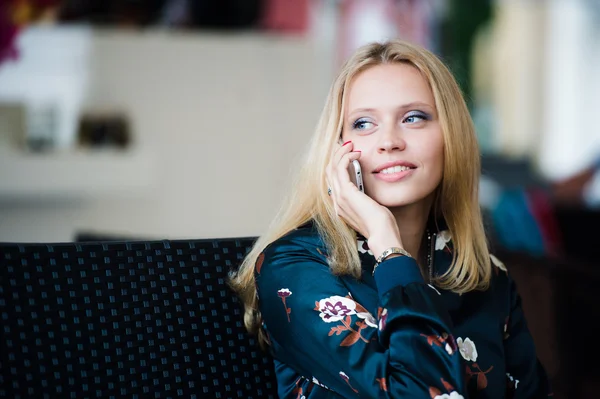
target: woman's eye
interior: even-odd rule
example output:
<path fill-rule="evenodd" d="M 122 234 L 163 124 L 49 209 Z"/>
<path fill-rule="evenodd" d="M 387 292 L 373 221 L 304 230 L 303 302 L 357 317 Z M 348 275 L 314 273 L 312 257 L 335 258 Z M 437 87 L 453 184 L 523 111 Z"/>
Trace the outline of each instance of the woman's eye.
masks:
<path fill-rule="evenodd" d="M 374 125 L 373 122 L 370 121 L 365 119 L 359 119 L 353 123 L 353 129 L 358 130 L 366 130 L 370 128 Z"/>
<path fill-rule="evenodd" d="M 410 123 L 408 124 L 416 123 L 422 121 L 429 120 L 430 118 L 427 114 L 420 112 L 411 112 L 403 121 L 403 123 Z"/>

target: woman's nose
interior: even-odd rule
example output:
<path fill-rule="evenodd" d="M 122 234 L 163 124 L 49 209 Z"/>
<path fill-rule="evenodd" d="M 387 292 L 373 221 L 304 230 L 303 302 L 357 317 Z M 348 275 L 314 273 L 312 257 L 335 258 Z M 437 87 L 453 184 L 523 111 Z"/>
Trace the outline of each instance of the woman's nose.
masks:
<path fill-rule="evenodd" d="M 401 151 L 406 148 L 406 142 L 403 136 L 403 133 L 399 131 L 396 127 L 387 127 L 380 130 L 381 135 L 379 145 L 379 152 L 388 152 L 396 150 Z"/>

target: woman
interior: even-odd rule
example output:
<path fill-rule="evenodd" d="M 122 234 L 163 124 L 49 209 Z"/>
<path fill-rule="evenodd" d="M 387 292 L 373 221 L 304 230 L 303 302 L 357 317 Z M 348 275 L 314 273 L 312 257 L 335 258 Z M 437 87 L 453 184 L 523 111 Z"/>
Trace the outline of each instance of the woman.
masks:
<path fill-rule="evenodd" d="M 245 303 L 245 324 L 267 346 L 274 359 L 279 393 L 282 398 L 304 397 L 315 398 L 360 397 L 461 398 L 549 397 L 548 378 L 537 359 L 532 339 L 527 329 L 516 288 L 503 265 L 488 252 L 478 201 L 479 153 L 471 119 L 455 79 L 437 57 L 426 50 L 400 41 L 364 45 L 347 61 L 333 85 L 295 189 L 267 233 L 258 240 L 231 282 Z M 365 194 L 350 181 L 348 165 L 355 159 L 362 165 Z"/>

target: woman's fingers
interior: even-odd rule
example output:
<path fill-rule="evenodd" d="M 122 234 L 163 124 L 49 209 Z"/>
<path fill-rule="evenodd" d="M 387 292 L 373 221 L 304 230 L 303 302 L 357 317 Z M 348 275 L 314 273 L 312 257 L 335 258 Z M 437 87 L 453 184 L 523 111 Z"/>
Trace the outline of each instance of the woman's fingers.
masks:
<path fill-rule="evenodd" d="M 348 141 L 341 145 L 335 150 L 331 160 L 331 164 L 335 167 L 341 161 L 344 156 L 353 150 L 353 145 L 352 141 Z"/>
<path fill-rule="evenodd" d="M 339 184 L 345 186 L 349 187 L 350 191 L 359 190 L 354 183 L 352 183 L 350 174 L 349 169 L 350 164 L 355 160 L 359 159 L 361 155 L 361 151 L 352 151 L 342 156 L 336 169 Z"/>
<path fill-rule="evenodd" d="M 334 200 L 334 205 L 336 202 L 336 196 L 340 189 L 339 174 L 338 168 L 342 158 L 346 155 L 352 150 L 353 146 L 351 141 L 349 141 L 339 146 L 334 152 L 330 161 L 328 168 L 327 178 L 329 186 L 332 191 L 332 196 Z"/>
<path fill-rule="evenodd" d="M 342 218 L 352 227 L 358 231 L 362 231 L 360 218 L 354 208 L 357 201 L 356 196 L 360 195 L 357 187 L 352 182 L 348 170 L 349 165 L 352 161 L 360 158 L 360 151 L 353 151 L 353 146 L 350 141 L 344 145 L 340 146 L 334 153 L 330 162 L 326 170 L 326 174 L 328 185 L 331 189 L 331 196 L 336 214 Z"/>

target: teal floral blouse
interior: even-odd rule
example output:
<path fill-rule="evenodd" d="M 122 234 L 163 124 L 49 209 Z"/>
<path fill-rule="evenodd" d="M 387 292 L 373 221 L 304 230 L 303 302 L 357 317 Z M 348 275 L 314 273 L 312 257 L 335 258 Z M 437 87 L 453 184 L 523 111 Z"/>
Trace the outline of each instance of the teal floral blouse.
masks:
<path fill-rule="evenodd" d="M 468 398 L 546 398 L 552 396 L 546 374 L 537 358 L 534 345 L 526 324 L 515 284 L 500 261 L 492 256 L 494 271 L 491 287 L 486 291 L 474 291 L 461 296 L 429 284 L 423 279 L 416 261 L 407 257 L 395 257 L 381 263 L 372 277 L 375 260 L 364 240 L 359 238 L 357 244 L 363 270 L 362 279 L 333 275 L 328 266 L 326 249 L 314 226 L 307 225 L 297 229 L 268 246 L 258 258 L 255 273 L 263 329 L 269 341 L 269 349 L 274 360 L 280 398 L 344 398 L 363 397 L 455 399 Z M 444 273 L 452 261 L 452 248 L 448 230 L 430 235 L 432 273 Z"/>

